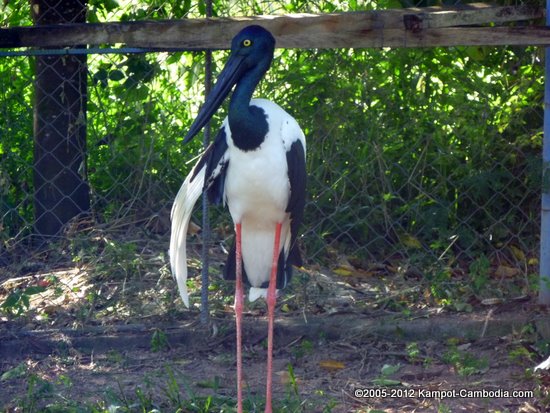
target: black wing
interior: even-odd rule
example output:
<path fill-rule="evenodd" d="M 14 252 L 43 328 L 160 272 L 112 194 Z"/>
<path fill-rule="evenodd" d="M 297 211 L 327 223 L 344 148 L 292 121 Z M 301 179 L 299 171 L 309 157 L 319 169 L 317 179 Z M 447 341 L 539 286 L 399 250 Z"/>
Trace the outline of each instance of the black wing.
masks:
<path fill-rule="evenodd" d="M 290 196 L 286 210 L 290 214 L 291 238 L 291 244 L 289 255 L 287 260 L 289 268 L 292 265 L 302 266 L 302 261 L 296 241 L 298 231 L 302 221 L 306 195 L 306 183 L 307 179 L 305 159 L 305 148 L 300 140 L 296 140 L 291 146 L 289 151 L 286 154 L 288 169 L 288 174 L 290 185 Z"/>
<path fill-rule="evenodd" d="M 203 191 L 207 193 L 209 201 L 214 204 L 219 204 L 223 202 L 224 190 L 224 186 L 227 168 L 229 161 L 226 155 L 228 147 L 226 137 L 225 128 L 221 128 L 213 143 L 209 145 L 199 162 L 195 168 L 195 175 L 206 165 L 205 178 Z M 195 176 L 192 177 L 193 180 Z"/>

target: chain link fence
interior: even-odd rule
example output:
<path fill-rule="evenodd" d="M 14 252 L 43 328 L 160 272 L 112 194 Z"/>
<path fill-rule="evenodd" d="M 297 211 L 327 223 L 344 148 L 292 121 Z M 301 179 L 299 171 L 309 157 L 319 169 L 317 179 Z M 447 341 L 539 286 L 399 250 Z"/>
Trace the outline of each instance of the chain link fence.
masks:
<path fill-rule="evenodd" d="M 421 279 L 451 283 L 458 274 L 474 273 L 479 266 L 493 269 L 501 279 L 515 278 L 517 293 L 530 291 L 529 275 L 537 272 L 543 81 L 540 48 L 455 47 L 447 49 L 277 50 L 273 66 L 255 94 L 276 101 L 298 120 L 308 139 L 308 195 L 302 241 L 307 267 L 372 274 L 382 271 L 399 272 Z M 177 190 L 202 148 L 200 141 L 183 146 L 182 139 L 204 97 L 204 54 L 187 52 L 125 53 L 124 48 L 93 55 L 76 54 L 48 55 L 46 50 L 32 56 L 4 56 L 0 62 L 0 271 L 0 281 L 67 271 L 86 272 L 101 281 L 104 295 L 127 281 L 162 280 L 164 294 L 154 300 L 174 303 L 177 296 L 167 265 L 171 205 Z M 47 24 L 57 20 L 90 22 L 198 17 L 205 15 L 204 3 L 178 2 L 133 3 L 124 7 L 115 2 L 59 2 L 49 6 L 56 11 L 71 3 L 74 16 L 50 15 Z M 376 4 L 291 2 L 214 2 L 214 16 L 339 11 L 373 9 Z M 2 16 L 5 25 L 25 25 L 40 22 L 41 2 L 25 3 L 9 2 L 4 5 Z M 232 231 L 229 215 L 217 207 L 211 209 L 210 253 L 220 257 Z M 198 269 L 201 234 L 197 228 L 192 235 L 191 247 L 197 250 L 189 265 Z M 212 70 L 214 79 L 228 52 L 214 52 Z M 75 275 L 62 289 L 74 290 Z M 210 272 L 220 272 L 215 259 Z M 219 125 L 223 112 L 213 125 Z"/>

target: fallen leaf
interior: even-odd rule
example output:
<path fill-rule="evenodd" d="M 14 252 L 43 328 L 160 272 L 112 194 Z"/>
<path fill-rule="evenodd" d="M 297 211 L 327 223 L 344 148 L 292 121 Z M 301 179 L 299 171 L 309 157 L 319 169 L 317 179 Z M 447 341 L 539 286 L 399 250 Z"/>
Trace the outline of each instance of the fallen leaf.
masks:
<path fill-rule="evenodd" d="M 503 303 L 503 300 L 499 298 L 486 298 L 481 301 L 481 304 L 484 305 L 488 306 L 495 305 Z"/>
<path fill-rule="evenodd" d="M 510 267 L 503 265 L 499 265 L 495 271 L 495 275 L 498 277 L 510 278 L 515 276 L 519 274 L 520 270 L 516 268 Z"/>
<path fill-rule="evenodd" d="M 407 233 L 402 233 L 404 234 L 399 235 L 399 239 L 402 244 L 403 244 L 407 247 L 413 249 L 418 249 L 422 248 L 422 245 L 420 241 L 416 237 L 412 235 Z"/>
<path fill-rule="evenodd" d="M 202 228 L 198 225 L 192 221 L 189 223 L 188 230 L 188 234 L 191 236 L 198 234 L 201 230 Z"/>
<path fill-rule="evenodd" d="M 471 347 L 471 343 L 469 342 L 458 345 L 457 348 L 459 350 L 464 351 L 470 348 Z"/>
<path fill-rule="evenodd" d="M 335 267 L 332 271 L 334 271 L 332 272 L 340 276 L 351 276 L 354 272 L 354 271 L 351 267 L 345 266 L 337 266 L 339 267 Z"/>
<path fill-rule="evenodd" d="M 275 375 L 280 378 L 279 379 L 280 383 L 284 385 L 292 384 L 294 382 L 298 384 L 299 384 L 303 381 L 300 378 L 296 377 L 291 377 L 291 375 L 288 370 L 282 370 L 280 371 L 275 372 Z"/>
<path fill-rule="evenodd" d="M 37 285 L 40 287 L 44 287 L 45 288 L 50 286 L 51 284 L 51 280 L 45 279 L 41 279 L 37 281 Z"/>
<path fill-rule="evenodd" d="M 512 245 L 510 245 L 509 248 L 515 258 L 519 261 L 520 261 L 524 262 L 526 259 L 526 257 L 524 253 L 519 247 Z"/>
<path fill-rule="evenodd" d="M 57 313 L 61 308 L 59 305 L 48 305 L 43 308 L 43 312 L 51 316 Z"/>
<path fill-rule="evenodd" d="M 326 360 L 322 360 L 319 362 L 319 366 L 324 369 L 326 370 L 333 371 L 337 371 L 345 368 L 345 364 L 341 362 L 336 360 L 328 359 Z"/>
<path fill-rule="evenodd" d="M 527 261 L 528 265 L 539 265 L 539 260 L 536 258 L 529 258 L 528 263 Z"/>

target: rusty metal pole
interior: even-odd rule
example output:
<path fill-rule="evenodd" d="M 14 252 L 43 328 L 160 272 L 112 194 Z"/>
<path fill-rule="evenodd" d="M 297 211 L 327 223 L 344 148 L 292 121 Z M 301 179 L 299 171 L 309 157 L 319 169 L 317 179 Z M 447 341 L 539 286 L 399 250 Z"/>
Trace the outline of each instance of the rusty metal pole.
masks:
<path fill-rule="evenodd" d="M 209 247 L 211 234 L 210 233 L 209 208 L 208 196 L 202 196 L 202 229 L 203 239 L 201 255 L 202 260 L 201 285 L 201 307 L 200 320 L 203 325 L 208 324 L 209 318 L 208 298 L 209 284 Z M 210 94 L 212 83 L 212 52 L 208 49 L 205 54 L 205 97 Z M 211 139 L 211 126 L 209 121 L 205 126 L 203 142 L 204 148 L 208 147 Z M 212 17 L 212 0 L 206 0 L 206 17 Z"/>
<path fill-rule="evenodd" d="M 544 106 L 544 125 L 543 148 L 543 167 L 541 205 L 540 261 L 540 285 L 538 301 L 541 305 L 550 306 L 550 47 L 545 48 L 545 83 Z M 547 2 L 546 24 L 550 27 L 550 2 Z"/>

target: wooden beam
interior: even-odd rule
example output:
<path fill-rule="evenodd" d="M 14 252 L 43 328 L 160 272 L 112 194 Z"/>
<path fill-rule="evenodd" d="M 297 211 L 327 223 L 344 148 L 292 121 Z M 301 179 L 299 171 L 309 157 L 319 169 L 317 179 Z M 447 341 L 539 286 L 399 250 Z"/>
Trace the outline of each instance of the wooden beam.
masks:
<path fill-rule="evenodd" d="M 450 9 L 442 8 L 431 10 L 433 8 L 426 8 L 408 9 L 415 12 L 408 13 L 404 15 L 404 22 L 407 29 L 415 29 L 407 25 L 409 20 L 417 22 L 416 29 L 452 27 L 474 25 L 501 24 L 505 23 L 529 20 L 541 19 L 545 17 L 545 9 L 529 5 L 496 7 L 481 3 L 475 3 L 467 5 L 460 9 Z"/>
<path fill-rule="evenodd" d="M 243 27 L 250 24 L 260 24 L 275 34 L 278 48 L 349 48 L 386 47 L 422 47 L 472 45 L 550 45 L 550 34 L 545 27 L 530 26 L 516 27 L 501 26 L 491 27 L 452 27 L 467 25 L 482 25 L 538 19 L 544 16 L 544 9 L 527 6 L 490 7 L 484 4 L 473 4 L 459 8 L 416 8 L 328 14 L 297 14 L 293 15 L 206 19 L 195 19 L 89 24 L 74 24 L 0 29 L 0 48 L 25 47 L 71 47 L 79 45 L 95 46 L 121 44 L 131 47 L 158 48 L 175 48 L 193 50 L 227 48 L 232 37 Z"/>

